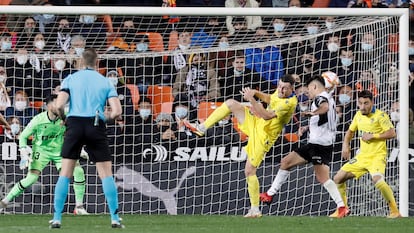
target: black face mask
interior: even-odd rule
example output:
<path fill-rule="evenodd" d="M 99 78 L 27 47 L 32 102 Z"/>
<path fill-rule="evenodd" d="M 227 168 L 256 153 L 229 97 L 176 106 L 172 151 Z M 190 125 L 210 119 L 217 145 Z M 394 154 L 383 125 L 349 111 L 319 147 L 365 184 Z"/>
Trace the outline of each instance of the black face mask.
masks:
<path fill-rule="evenodd" d="M 59 28 L 59 31 L 63 34 L 68 34 L 70 32 L 70 28 L 66 27 L 62 27 L 64 28 Z"/>
<path fill-rule="evenodd" d="M 161 130 L 160 128 L 161 132 L 164 132 L 170 128 L 170 126 L 161 126 Z"/>
<path fill-rule="evenodd" d="M 310 68 L 312 68 L 313 64 L 311 60 L 304 60 L 304 63 L 303 63 L 305 67 L 309 69 Z"/>

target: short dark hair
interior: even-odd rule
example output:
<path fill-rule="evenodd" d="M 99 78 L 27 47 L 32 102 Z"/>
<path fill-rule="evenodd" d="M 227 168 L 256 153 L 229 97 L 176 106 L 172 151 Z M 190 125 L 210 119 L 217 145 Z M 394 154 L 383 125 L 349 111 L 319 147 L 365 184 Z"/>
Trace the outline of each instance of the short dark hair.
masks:
<path fill-rule="evenodd" d="M 144 102 L 147 102 L 151 104 L 152 103 L 150 98 L 146 97 L 143 97 L 142 99 L 141 97 L 138 104 L 140 104 Z"/>
<path fill-rule="evenodd" d="M 295 85 L 295 81 L 294 77 L 290 74 L 286 74 L 280 78 L 280 81 L 285 82 L 286 82 L 290 83 L 292 87 Z"/>
<path fill-rule="evenodd" d="M 47 105 L 52 102 L 54 102 L 52 101 L 58 97 L 58 95 L 56 94 L 52 94 L 50 95 L 44 99 L 44 101 L 46 104 Z"/>
<path fill-rule="evenodd" d="M 83 52 L 82 56 L 84 60 L 84 63 L 86 66 L 93 67 L 95 66 L 97 58 L 97 54 L 94 48 L 88 48 Z"/>
<path fill-rule="evenodd" d="M 323 86 L 325 86 L 325 82 L 324 78 L 320 75 L 314 75 L 314 76 L 307 80 L 306 82 L 306 86 L 308 86 L 311 82 L 315 81 L 320 83 Z"/>
<path fill-rule="evenodd" d="M 361 90 L 363 91 L 358 92 L 357 96 L 359 97 L 357 98 L 369 98 L 372 102 L 373 98 L 373 95 L 370 91 L 366 90 Z"/>

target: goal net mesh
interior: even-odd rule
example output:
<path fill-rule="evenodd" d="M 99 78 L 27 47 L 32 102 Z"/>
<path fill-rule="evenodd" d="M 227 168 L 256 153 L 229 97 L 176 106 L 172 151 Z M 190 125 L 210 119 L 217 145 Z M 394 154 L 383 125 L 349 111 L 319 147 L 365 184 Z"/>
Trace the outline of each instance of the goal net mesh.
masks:
<path fill-rule="evenodd" d="M 83 66 L 77 53 L 81 47 L 95 47 L 99 53 L 98 71 L 108 77 L 117 77 L 117 89 L 123 108 L 122 120 L 108 126 L 108 136 L 114 158 L 114 173 L 119 193 L 119 211 L 124 214 L 217 214 L 240 215 L 246 213 L 250 206 L 244 172 L 246 156 L 242 149 L 249 139 L 238 130 L 236 119 L 232 117 L 217 124 L 200 139 L 176 122 L 176 100 L 185 102 L 190 110 L 189 117 L 190 122 L 202 121 L 225 100 L 233 98 L 243 101 L 238 91 L 246 84 L 238 78 L 247 73 L 246 80 L 255 78 L 251 84 L 267 93 L 273 93 L 280 77 L 287 73 L 297 75 L 296 93 L 299 98 L 299 105 L 295 114 L 257 171 L 261 193 L 269 188 L 279 168 L 280 160 L 290 151 L 307 142 L 305 137 L 297 138 L 298 127 L 308 123 L 299 115 L 309 104 L 304 83 L 310 76 L 329 71 L 336 73 L 340 83 L 332 94 L 337 101 L 339 118 L 336 144 L 330 167 L 332 177 L 345 162 L 341 160 L 341 148 L 344 135 L 357 109 L 355 93 L 363 89 L 370 89 L 375 95 L 375 106 L 391 114 L 394 104 L 398 102 L 398 17 L 377 16 L 347 17 L 278 16 L 275 10 L 275 16 L 250 17 L 202 16 L 96 16 L 74 15 L 1 15 L 0 26 L 4 31 L 1 35 L 0 72 L 4 69 L 7 79 L 1 89 L 1 112 L 10 120 L 15 116 L 6 109 L 16 105 L 16 92 L 23 90 L 28 94 L 29 106 L 39 112 L 44 110 L 41 101 L 48 95 L 55 92 L 63 79 Z M 273 205 L 260 207 L 265 215 L 327 215 L 335 210 L 336 206 L 322 186 L 316 181 L 311 164 L 291 169 L 288 181 L 275 196 Z M 5 211 L 15 213 L 53 213 L 53 191 L 58 174 L 54 166 L 50 164 L 43 172 L 38 182 L 13 201 Z M 348 182 L 348 202 L 353 216 L 382 216 L 388 214 L 388 208 L 381 195 L 374 187 L 369 176 Z M 5 130 L 2 134 L 2 159 L 0 163 L 0 197 L 4 197 L 14 184 L 24 177 L 28 170 L 19 170 L 18 141 L 14 134 Z M 107 208 L 94 164 L 81 159 L 81 164 L 87 175 L 85 205 L 89 213 L 107 213 Z M 386 179 L 398 199 L 398 161 L 392 148 L 398 148 L 398 140 L 391 140 L 388 147 L 390 156 L 387 164 Z M 150 122 L 141 122 L 140 117 L 140 101 L 148 97 L 152 103 Z M 71 212 L 75 206 L 72 186 L 65 212 Z M 31 116 L 19 115 L 22 129 Z M 172 122 L 173 136 L 166 132 L 168 121 Z M 356 138 L 352 143 L 352 155 L 359 148 Z M 241 58 L 244 63 L 238 71 L 236 61 Z M 5 99 L 6 92 L 10 98 L 9 104 Z M 12 43 L 9 51 L 7 40 Z"/>

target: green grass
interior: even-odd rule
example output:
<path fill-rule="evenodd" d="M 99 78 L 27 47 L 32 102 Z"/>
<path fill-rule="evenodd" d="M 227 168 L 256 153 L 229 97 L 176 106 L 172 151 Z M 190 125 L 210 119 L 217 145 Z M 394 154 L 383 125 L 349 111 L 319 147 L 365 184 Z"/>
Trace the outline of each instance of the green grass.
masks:
<path fill-rule="evenodd" d="M 48 229 L 48 223 L 52 215 L 0 215 L 0 233 L 41 233 L 55 231 L 61 233 L 79 233 L 83 232 L 92 233 L 102 233 L 120 231 L 124 232 L 145 233 L 213 233 L 271 233 L 275 232 L 282 233 L 353 233 L 357 232 L 366 233 L 399 233 L 414 232 L 414 218 L 387 219 L 383 217 L 349 217 L 342 219 L 331 219 L 327 217 L 288 217 L 266 216 L 259 219 L 245 219 L 241 216 L 209 215 L 180 215 L 176 216 L 162 215 L 122 215 L 123 221 L 126 227 L 125 229 L 111 229 L 109 216 L 105 215 L 79 216 L 63 215 L 62 229 Z"/>

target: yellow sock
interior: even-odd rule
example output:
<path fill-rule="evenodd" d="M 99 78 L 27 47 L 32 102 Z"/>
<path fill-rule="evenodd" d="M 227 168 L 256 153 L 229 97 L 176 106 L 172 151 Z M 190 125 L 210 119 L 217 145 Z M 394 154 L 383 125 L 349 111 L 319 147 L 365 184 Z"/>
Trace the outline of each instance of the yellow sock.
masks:
<path fill-rule="evenodd" d="M 259 189 L 259 183 L 258 179 L 256 175 L 252 175 L 254 176 L 250 176 L 246 177 L 248 187 L 248 191 L 251 205 L 253 207 L 258 207 L 259 205 L 259 194 L 260 196 Z"/>
<path fill-rule="evenodd" d="M 347 202 L 346 188 L 346 184 L 345 182 L 341 184 L 337 184 L 337 187 L 342 198 L 344 205 L 348 207 Z"/>
<path fill-rule="evenodd" d="M 211 128 L 214 125 L 219 121 L 231 113 L 231 112 L 229 108 L 225 102 L 224 103 L 212 112 L 203 124 L 205 129 Z"/>
<path fill-rule="evenodd" d="M 393 192 L 389 185 L 383 180 L 379 180 L 375 185 L 376 188 L 380 191 L 382 195 L 389 205 L 391 214 L 392 213 L 396 213 L 399 212 L 394 196 Z"/>

